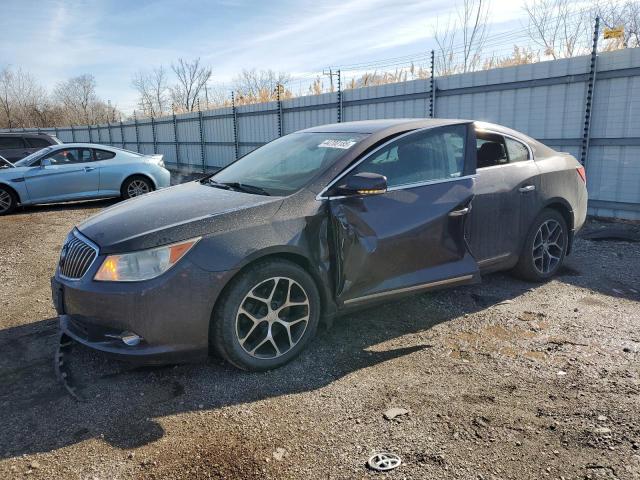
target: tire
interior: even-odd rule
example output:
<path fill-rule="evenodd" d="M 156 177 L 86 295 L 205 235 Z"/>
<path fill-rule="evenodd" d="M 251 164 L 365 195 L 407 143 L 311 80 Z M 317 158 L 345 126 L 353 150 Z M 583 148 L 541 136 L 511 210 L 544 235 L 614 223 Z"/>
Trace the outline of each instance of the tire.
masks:
<path fill-rule="evenodd" d="M 305 270 L 291 262 L 281 259 L 258 261 L 233 279 L 224 292 L 214 311 L 210 329 L 210 343 L 220 356 L 238 368 L 249 371 L 263 371 L 280 367 L 297 357 L 316 333 L 320 316 L 320 298 L 315 282 Z M 285 300 L 294 303 L 286 307 Z"/>
<path fill-rule="evenodd" d="M 15 209 L 18 203 L 18 199 L 15 193 L 9 188 L 0 185 L 0 216 L 5 215 L 12 213 Z"/>
<path fill-rule="evenodd" d="M 515 275 L 525 280 L 535 282 L 542 282 L 548 280 L 556 274 L 562 265 L 566 254 L 569 239 L 568 234 L 568 228 L 564 217 L 554 209 L 544 209 L 535 219 L 529 231 L 522 251 L 518 261 L 513 271 Z M 558 233 L 557 228 L 561 229 Z"/>
<path fill-rule="evenodd" d="M 153 183 L 146 177 L 141 175 L 136 175 L 126 179 L 121 188 L 121 195 L 124 200 L 136 197 L 153 191 L 154 187 Z"/>

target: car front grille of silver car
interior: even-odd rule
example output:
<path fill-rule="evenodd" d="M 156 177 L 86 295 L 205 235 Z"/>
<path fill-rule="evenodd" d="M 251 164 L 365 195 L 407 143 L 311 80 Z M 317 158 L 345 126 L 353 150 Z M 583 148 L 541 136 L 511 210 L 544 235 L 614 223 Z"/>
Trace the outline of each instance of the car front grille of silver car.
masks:
<path fill-rule="evenodd" d="M 59 262 L 59 267 L 60 275 L 69 279 L 79 279 L 83 277 L 97 256 L 97 249 L 91 245 L 74 232 L 68 238 L 62 249 Z"/>

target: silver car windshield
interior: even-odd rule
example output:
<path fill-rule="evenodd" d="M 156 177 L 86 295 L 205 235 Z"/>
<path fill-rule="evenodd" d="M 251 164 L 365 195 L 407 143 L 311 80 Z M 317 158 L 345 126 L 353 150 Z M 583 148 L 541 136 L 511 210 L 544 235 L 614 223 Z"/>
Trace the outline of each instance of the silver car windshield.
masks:
<path fill-rule="evenodd" d="M 233 185 L 261 190 L 270 195 L 288 195 L 300 189 L 318 174 L 330 167 L 336 161 L 367 135 L 356 133 L 325 133 L 303 132 L 288 135 L 271 142 L 251 152 L 230 165 L 211 178 L 213 183 Z"/>
<path fill-rule="evenodd" d="M 46 147 L 35 152 L 20 160 L 13 165 L 19 167 L 29 166 L 32 162 L 54 149 L 54 145 L 49 147 Z"/>

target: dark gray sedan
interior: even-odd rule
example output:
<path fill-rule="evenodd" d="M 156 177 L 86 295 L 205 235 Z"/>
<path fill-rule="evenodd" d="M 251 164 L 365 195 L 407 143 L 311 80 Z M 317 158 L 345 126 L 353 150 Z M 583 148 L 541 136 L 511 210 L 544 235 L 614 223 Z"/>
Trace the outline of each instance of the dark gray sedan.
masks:
<path fill-rule="evenodd" d="M 440 120 L 383 120 L 335 124 L 307 129 L 278 139 L 250 153 L 214 175 L 116 205 L 78 225 L 67 237 L 51 287 L 63 334 L 101 351 L 152 361 L 177 361 L 214 351 L 238 367 L 249 370 L 276 368 L 297 356 L 314 335 L 320 321 L 352 309 L 422 291 L 477 282 L 487 271 L 508 270 L 529 281 L 543 281 L 557 273 L 586 217 L 587 199 L 584 168 L 569 154 L 557 152 L 516 131 L 483 122 Z"/>

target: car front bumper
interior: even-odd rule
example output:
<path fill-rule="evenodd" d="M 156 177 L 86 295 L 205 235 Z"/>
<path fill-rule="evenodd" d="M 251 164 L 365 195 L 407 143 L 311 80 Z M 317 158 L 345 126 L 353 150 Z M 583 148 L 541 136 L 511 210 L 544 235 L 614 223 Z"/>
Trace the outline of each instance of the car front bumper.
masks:
<path fill-rule="evenodd" d="M 61 331 L 78 342 L 94 349 L 147 363 L 162 363 L 188 361 L 206 356 L 209 348 L 209 326 L 213 307 L 223 287 L 234 272 L 207 272 L 186 259 L 158 278 L 142 282 L 97 282 L 92 279 L 102 261 L 101 256 L 81 280 L 70 280 L 60 277 L 59 272 L 52 278 L 52 299 L 59 316 Z M 121 337 L 131 333 L 142 337 L 138 343 L 129 346 Z"/>

